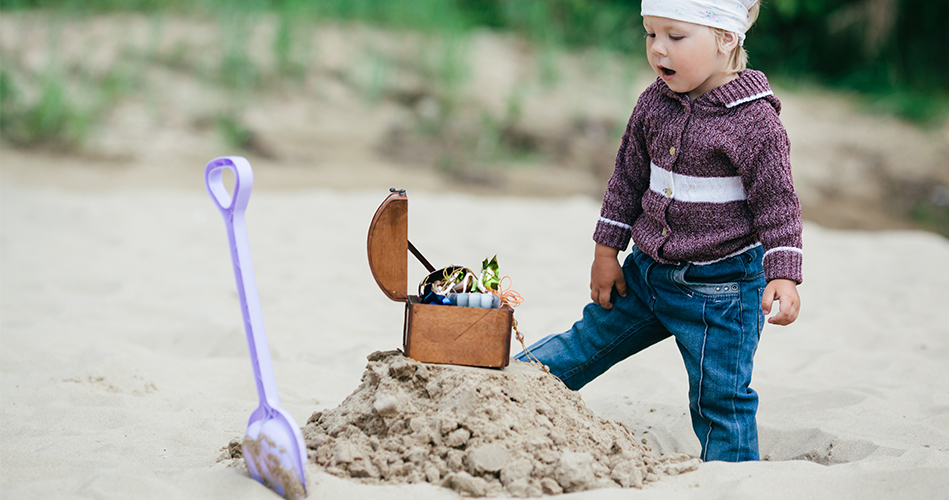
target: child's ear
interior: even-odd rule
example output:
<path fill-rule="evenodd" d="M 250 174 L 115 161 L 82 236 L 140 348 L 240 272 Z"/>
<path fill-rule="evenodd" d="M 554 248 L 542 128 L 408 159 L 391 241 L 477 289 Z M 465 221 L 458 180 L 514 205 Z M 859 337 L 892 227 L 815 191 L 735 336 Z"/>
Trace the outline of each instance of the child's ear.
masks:
<path fill-rule="evenodd" d="M 739 38 L 737 34 L 733 32 L 725 31 L 723 35 L 719 40 L 719 48 L 722 53 L 727 55 L 731 53 L 739 44 Z"/>

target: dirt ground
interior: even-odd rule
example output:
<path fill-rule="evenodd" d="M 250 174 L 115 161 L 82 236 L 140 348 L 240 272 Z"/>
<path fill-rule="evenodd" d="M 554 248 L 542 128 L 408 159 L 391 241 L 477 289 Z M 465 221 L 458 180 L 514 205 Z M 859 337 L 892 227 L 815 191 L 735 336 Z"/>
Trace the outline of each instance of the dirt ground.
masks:
<path fill-rule="evenodd" d="M 231 153 L 247 156 L 256 169 L 259 189 L 384 189 L 389 187 L 531 197 L 601 196 L 625 122 L 638 94 L 653 78 L 643 63 L 600 51 L 546 50 L 509 35 L 483 31 L 460 39 L 388 32 L 357 26 L 323 25 L 303 28 L 281 67 L 272 43 L 277 23 L 266 18 L 249 24 L 238 38 L 209 21 L 121 15 L 64 20 L 41 15 L 6 13 L 0 20 L 0 57 L 25 102 L 36 100 L 45 70 L 56 65 L 77 105 L 99 109 L 82 143 L 64 145 L 55 141 L 18 143 L 5 136 L 0 153 L 1 182 L 46 185 L 70 189 L 101 190 L 124 187 L 203 189 L 202 168 L 210 158 Z M 790 135 L 795 180 L 806 218 L 826 227 L 865 229 L 922 227 L 949 234 L 938 218 L 949 213 L 949 125 L 921 127 L 863 109 L 855 97 L 818 88 L 775 89 L 784 106 L 781 117 Z M 250 76 L 230 83 L 221 76 L 222 60 L 236 53 L 250 70 Z M 121 90 L 105 93 L 103 84 L 121 77 Z M 238 128 L 238 140 L 223 131 L 222 122 Z"/>

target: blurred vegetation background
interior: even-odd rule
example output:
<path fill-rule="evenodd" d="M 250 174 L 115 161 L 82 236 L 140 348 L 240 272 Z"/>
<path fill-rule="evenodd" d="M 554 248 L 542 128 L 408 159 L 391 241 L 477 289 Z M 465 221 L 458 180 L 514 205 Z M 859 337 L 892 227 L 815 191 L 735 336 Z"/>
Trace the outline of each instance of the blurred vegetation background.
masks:
<path fill-rule="evenodd" d="M 858 91 L 873 105 L 916 122 L 927 123 L 945 116 L 949 99 L 949 31 L 941 24 L 949 18 L 949 1 L 914 0 L 765 0 L 759 20 L 752 30 L 748 48 L 751 65 L 786 83 L 813 82 Z M 268 13 L 278 15 L 280 24 L 275 50 L 287 55 L 294 39 L 293 30 L 305 22 L 358 21 L 393 29 L 462 33 L 483 27 L 517 32 L 544 46 L 597 46 L 641 57 L 643 44 L 639 2 L 616 0 L 159 0 L 4 0 L 0 7 L 4 12 L 43 9 L 76 16 L 117 11 L 233 18 L 235 13 L 250 15 Z M 9 82 L 3 79 L 3 95 L 9 94 Z"/>
<path fill-rule="evenodd" d="M 6 146 L 75 152 L 98 140 L 91 150 L 106 151 L 103 158 L 128 148 L 154 149 L 153 156 L 167 158 L 170 147 L 201 153 L 199 139 L 215 133 L 229 149 L 288 163 L 311 156 L 314 142 L 340 142 L 338 121 L 357 107 L 294 113 L 318 100 L 328 107 L 342 96 L 357 95 L 366 105 L 359 120 L 346 123 L 364 137 L 381 119 L 370 110 L 389 106 L 394 123 L 370 141 L 346 143 L 350 151 L 375 151 L 387 159 L 413 165 L 429 165 L 456 180 L 478 183 L 497 177 L 484 168 L 531 162 L 586 171 L 599 178 L 587 192 L 598 196 L 611 170 L 616 144 L 643 82 L 652 78 L 645 61 L 640 2 L 619 0 L 3 0 L 0 4 L 3 50 L 0 54 L 0 136 Z M 949 31 L 941 23 L 949 18 L 948 0 L 763 0 L 761 13 L 746 42 L 752 68 L 763 70 L 777 86 L 855 99 L 870 112 L 889 114 L 925 133 L 949 128 Z M 949 165 L 945 165 L 943 146 L 917 148 L 893 134 L 871 151 L 846 143 L 817 142 L 811 157 L 821 160 L 801 182 L 813 195 L 805 208 L 821 222 L 838 227 L 883 227 L 896 219 L 949 234 Z M 495 67 L 496 88 L 478 88 L 473 68 Z M 485 31 L 504 41 L 494 53 L 485 48 Z M 281 95 L 305 96 L 282 107 Z M 873 188 L 850 196 L 841 192 L 867 185 Z M 109 120 L 109 133 L 92 133 Z M 149 128 L 147 121 L 162 122 L 165 129 Z M 908 160 L 907 150 L 927 150 Z M 350 166 L 367 158 L 338 160 Z M 877 218 L 891 222 L 855 222 Z"/>

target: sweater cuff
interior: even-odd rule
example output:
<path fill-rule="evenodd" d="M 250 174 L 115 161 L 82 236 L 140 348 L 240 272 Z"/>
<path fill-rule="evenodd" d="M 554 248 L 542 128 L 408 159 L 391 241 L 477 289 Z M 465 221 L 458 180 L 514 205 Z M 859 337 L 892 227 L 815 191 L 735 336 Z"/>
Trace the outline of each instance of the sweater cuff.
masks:
<path fill-rule="evenodd" d="M 621 251 L 626 249 L 631 238 L 631 226 L 601 217 L 597 223 L 593 238 L 595 242 L 617 249 Z"/>
<path fill-rule="evenodd" d="M 802 272 L 803 254 L 801 250 L 797 248 L 781 248 L 768 251 L 764 256 L 763 263 L 767 282 L 776 279 L 790 279 L 801 285 L 803 279 Z"/>

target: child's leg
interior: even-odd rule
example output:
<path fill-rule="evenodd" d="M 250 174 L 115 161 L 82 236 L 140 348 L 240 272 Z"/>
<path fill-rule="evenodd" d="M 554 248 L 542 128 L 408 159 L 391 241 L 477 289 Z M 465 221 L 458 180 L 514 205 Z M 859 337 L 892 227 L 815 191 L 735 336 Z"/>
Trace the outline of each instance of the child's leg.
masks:
<path fill-rule="evenodd" d="M 620 361 L 671 335 L 659 322 L 649 306 L 654 302 L 644 285 L 642 267 L 648 267 L 653 261 L 636 250 L 626 259 L 623 268 L 628 290 L 627 297 L 620 297 L 614 293 L 615 300 L 613 308 L 608 310 L 594 303 L 588 304 L 583 311 L 583 318 L 575 323 L 567 332 L 548 336 L 528 348 L 531 354 L 544 364 L 572 390 L 577 390 Z M 526 352 L 522 352 L 513 358 L 520 361 L 530 361 Z M 635 259 L 633 254 L 639 254 L 639 259 Z"/>
<path fill-rule="evenodd" d="M 689 375 L 690 389 L 689 394 L 693 428 L 701 443 L 703 460 L 744 461 L 758 459 L 758 443 L 756 421 L 758 398 L 754 390 L 750 388 L 753 360 L 763 322 L 760 306 L 761 292 L 765 285 L 760 266 L 760 248 L 725 261 L 707 266 L 685 265 L 670 269 L 656 308 L 659 316 L 675 335 Z"/>

